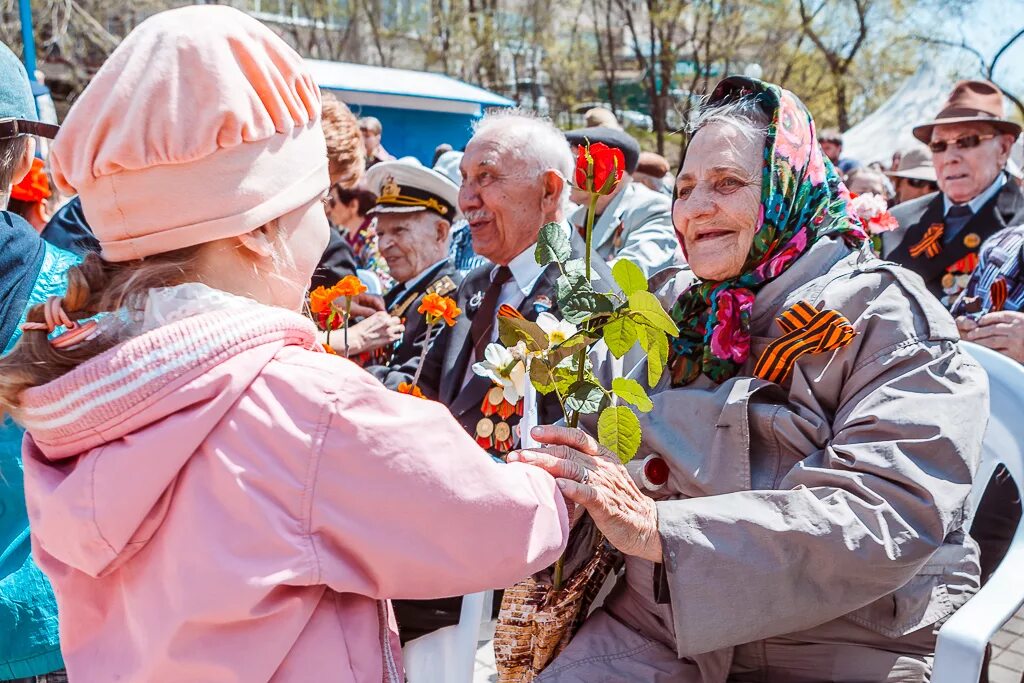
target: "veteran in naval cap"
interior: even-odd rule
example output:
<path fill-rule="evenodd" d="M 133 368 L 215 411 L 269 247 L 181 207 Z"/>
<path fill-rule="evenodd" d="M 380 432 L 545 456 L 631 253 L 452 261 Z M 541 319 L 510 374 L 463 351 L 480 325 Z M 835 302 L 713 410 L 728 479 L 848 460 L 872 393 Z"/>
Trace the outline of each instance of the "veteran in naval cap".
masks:
<path fill-rule="evenodd" d="M 640 146 L 634 138 L 622 130 L 604 127 L 590 127 L 567 132 L 566 137 L 573 149 L 585 144 L 603 143 L 624 152 L 625 172 L 622 180 L 612 194 L 600 197 L 597 206 L 598 217 L 594 226 L 592 248 L 609 263 L 625 257 L 641 267 L 648 277 L 674 263 L 678 243 L 671 219 L 671 198 L 632 180 L 640 158 Z M 580 206 L 570 216 L 570 221 L 580 232 L 584 229 L 589 198 L 585 191 L 573 188 L 572 201 Z"/>
<path fill-rule="evenodd" d="M 461 278 L 448 257 L 451 226 L 457 215 L 458 186 L 442 174 L 418 165 L 402 161 L 385 161 L 377 164 L 367 171 L 364 183 L 378 198 L 369 213 L 375 216 L 379 249 L 397 283 L 385 296 L 385 305 L 389 313 L 405 321 L 405 334 L 387 358 L 378 358 L 379 364 L 390 365 L 400 364 L 420 355 L 426 342 L 426 320 L 418 311 L 423 296 L 432 292 L 446 297 L 454 292 Z"/>

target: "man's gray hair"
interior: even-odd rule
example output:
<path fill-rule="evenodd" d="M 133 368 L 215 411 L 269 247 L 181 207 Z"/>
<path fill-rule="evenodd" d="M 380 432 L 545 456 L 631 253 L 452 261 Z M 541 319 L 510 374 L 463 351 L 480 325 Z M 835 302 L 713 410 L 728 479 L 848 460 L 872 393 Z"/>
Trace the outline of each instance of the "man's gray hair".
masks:
<path fill-rule="evenodd" d="M 746 96 L 721 104 L 710 105 L 706 103 L 701 106 L 689 124 L 689 131 L 692 136 L 704 127 L 713 123 L 723 123 L 728 124 L 738 130 L 750 141 L 762 139 L 767 135 L 767 130 L 771 122 L 769 117 L 753 96 Z"/>
<path fill-rule="evenodd" d="M 537 116 L 531 112 L 515 108 L 490 111 L 473 126 L 474 137 L 480 136 L 497 137 L 515 155 L 532 166 L 537 175 L 550 170 L 556 171 L 565 181 L 563 193 L 563 206 L 567 205 L 574 168 L 574 160 L 568 143 L 563 133 L 548 119 Z"/>

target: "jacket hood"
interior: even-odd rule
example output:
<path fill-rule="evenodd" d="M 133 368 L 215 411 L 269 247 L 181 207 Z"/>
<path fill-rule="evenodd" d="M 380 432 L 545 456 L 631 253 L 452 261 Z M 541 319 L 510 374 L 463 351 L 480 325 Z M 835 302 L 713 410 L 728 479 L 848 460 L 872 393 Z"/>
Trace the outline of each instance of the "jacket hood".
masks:
<path fill-rule="evenodd" d="M 311 322 L 295 313 L 254 303 L 247 308 L 233 307 L 190 316 L 159 327 L 120 344 L 47 385 L 25 391 L 19 417 L 29 432 L 24 447 L 25 483 L 33 534 L 43 549 L 58 560 L 94 577 L 112 570 L 143 548 L 164 519 L 181 469 L 272 358 L 285 346 L 316 347 L 316 332 Z"/>

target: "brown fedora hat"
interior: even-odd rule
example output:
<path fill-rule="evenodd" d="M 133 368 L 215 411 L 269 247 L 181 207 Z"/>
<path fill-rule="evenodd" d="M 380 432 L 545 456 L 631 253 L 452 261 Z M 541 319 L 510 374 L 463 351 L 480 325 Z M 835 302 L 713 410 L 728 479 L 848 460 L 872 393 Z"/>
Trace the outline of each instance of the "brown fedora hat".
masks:
<path fill-rule="evenodd" d="M 991 124 L 999 131 L 1016 137 L 1021 132 L 1022 126 L 1004 118 L 1004 95 L 998 87 L 988 81 L 967 80 L 957 83 L 942 109 L 933 121 L 913 128 L 913 136 L 926 144 L 930 143 L 933 128 L 938 125 L 973 122 L 982 122 Z"/>

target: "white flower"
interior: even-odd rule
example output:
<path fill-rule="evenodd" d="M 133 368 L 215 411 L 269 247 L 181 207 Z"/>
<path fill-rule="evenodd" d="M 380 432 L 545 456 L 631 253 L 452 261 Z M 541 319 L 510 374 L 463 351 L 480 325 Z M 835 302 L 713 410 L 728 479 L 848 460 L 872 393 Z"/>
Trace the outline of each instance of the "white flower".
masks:
<path fill-rule="evenodd" d="M 527 377 L 526 372 L 526 366 L 522 356 L 497 343 L 489 343 L 485 349 L 484 354 L 484 361 L 475 363 L 472 369 L 478 375 L 490 378 L 496 384 L 502 387 L 505 400 L 512 404 L 516 404 L 525 393 Z M 525 343 L 521 352 L 525 354 Z"/>
<path fill-rule="evenodd" d="M 571 323 L 559 319 L 550 313 L 546 312 L 542 312 L 538 316 L 536 321 L 539 327 L 544 331 L 547 336 L 549 344 L 552 347 L 562 344 L 578 332 L 577 327 Z"/>

